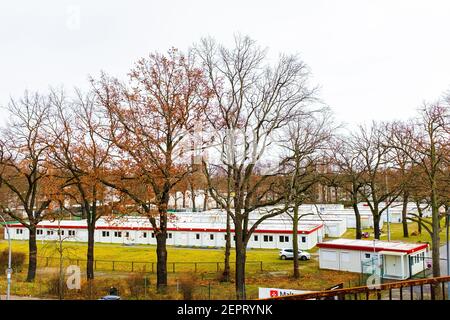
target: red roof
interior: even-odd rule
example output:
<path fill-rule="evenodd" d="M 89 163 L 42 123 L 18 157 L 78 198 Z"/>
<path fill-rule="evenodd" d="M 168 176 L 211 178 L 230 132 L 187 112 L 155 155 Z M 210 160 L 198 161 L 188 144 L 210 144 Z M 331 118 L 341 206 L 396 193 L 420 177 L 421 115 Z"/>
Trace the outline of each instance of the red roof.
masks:
<path fill-rule="evenodd" d="M 110 226 L 97 226 L 96 229 L 99 230 L 115 230 L 119 231 L 124 230 L 130 230 L 151 231 L 154 229 L 150 227 L 140 227 L 120 226 L 116 226 L 112 225 Z M 224 232 L 227 230 L 225 228 L 221 229 L 217 228 L 174 228 L 169 227 L 166 231 L 177 231 L 200 232 Z M 64 229 L 87 229 L 87 226 L 75 225 L 61 225 L 60 227 L 53 225 L 47 225 L 43 224 L 36 227 L 39 229 L 51 229 L 55 230 L 59 228 Z M 260 229 L 256 229 L 253 233 L 262 233 L 285 234 L 292 234 L 292 230 L 280 230 Z M 298 234 L 310 234 L 323 227 L 323 225 L 319 225 L 315 227 L 307 230 L 298 230 Z M 20 224 L 15 224 L 8 227 L 15 228 L 24 228 L 24 226 Z M 234 232 L 234 229 L 231 229 L 231 232 Z"/>
<path fill-rule="evenodd" d="M 363 251 L 378 252 L 382 251 L 403 252 L 408 254 L 423 250 L 428 248 L 428 244 L 424 244 L 416 243 L 418 244 L 396 242 L 376 241 L 375 245 L 374 247 L 373 241 L 367 240 L 338 239 L 330 241 L 316 244 L 319 248 L 340 249 L 345 249 L 359 251 Z"/>

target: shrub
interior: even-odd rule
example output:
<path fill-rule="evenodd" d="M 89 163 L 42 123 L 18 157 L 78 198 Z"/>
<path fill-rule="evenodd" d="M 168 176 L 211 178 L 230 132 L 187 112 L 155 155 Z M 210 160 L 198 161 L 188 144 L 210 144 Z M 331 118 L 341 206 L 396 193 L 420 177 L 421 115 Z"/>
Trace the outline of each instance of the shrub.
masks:
<path fill-rule="evenodd" d="M 150 279 L 145 279 L 145 275 L 137 273 L 129 276 L 126 280 L 127 284 L 130 294 L 130 296 L 135 298 L 138 299 L 144 296 L 145 289 L 149 287 L 150 283 Z"/>
<path fill-rule="evenodd" d="M 59 274 L 50 278 L 47 283 L 47 294 L 51 295 L 52 296 L 60 297 L 60 292 L 63 298 L 66 295 L 67 291 L 67 287 L 65 281 L 65 279 L 62 280 L 61 293 L 60 290 L 60 279 Z"/>
<path fill-rule="evenodd" d="M 26 258 L 25 254 L 21 252 L 12 252 L 11 257 L 11 264 L 13 271 L 18 273 L 22 271 Z M 4 274 L 7 268 L 8 264 L 8 249 L 4 249 L 0 254 L 0 274 Z"/>

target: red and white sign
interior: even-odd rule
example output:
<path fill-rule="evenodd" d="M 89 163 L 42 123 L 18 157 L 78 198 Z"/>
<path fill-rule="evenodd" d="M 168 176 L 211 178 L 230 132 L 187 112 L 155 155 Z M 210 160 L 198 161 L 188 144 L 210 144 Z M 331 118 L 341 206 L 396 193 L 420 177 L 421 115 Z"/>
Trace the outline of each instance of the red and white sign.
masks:
<path fill-rule="evenodd" d="M 285 296 L 290 295 L 301 294 L 313 292 L 314 291 L 296 290 L 289 289 L 271 288 L 259 288 L 258 296 L 260 300 L 261 299 L 277 297 Z"/>

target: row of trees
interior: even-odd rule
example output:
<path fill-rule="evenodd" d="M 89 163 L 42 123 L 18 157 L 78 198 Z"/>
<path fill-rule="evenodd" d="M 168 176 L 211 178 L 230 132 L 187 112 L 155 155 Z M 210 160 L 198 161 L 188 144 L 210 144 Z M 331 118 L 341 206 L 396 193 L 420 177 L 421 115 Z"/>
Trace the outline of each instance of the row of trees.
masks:
<path fill-rule="evenodd" d="M 147 217 L 152 225 L 157 243 L 157 289 L 162 292 L 167 285 L 167 256 L 166 245 L 169 199 L 188 186 L 193 194 L 196 189 L 203 188 L 227 215 L 224 281 L 230 280 L 231 237 L 235 238 L 236 269 L 235 280 L 237 298 L 245 299 L 246 245 L 260 223 L 269 218 L 287 212 L 293 220 L 295 254 L 298 221 L 303 217 L 298 210 L 302 203 L 316 201 L 314 190 L 319 184 L 338 188 L 343 195 L 342 200 L 352 205 L 359 222 L 357 202 L 367 201 L 376 223 L 392 201 L 402 199 L 406 204 L 411 198 L 419 204 L 427 203 L 432 207 L 433 217 L 431 226 L 419 216 L 417 221 L 433 235 L 433 258 L 438 259 L 440 207 L 449 205 L 449 110 L 447 100 L 424 106 L 419 118 L 407 122 L 375 123 L 369 128 L 363 127 L 350 134 L 339 135 L 340 129 L 334 122 L 330 110 L 317 100 L 317 89 L 309 84 L 309 71 L 305 63 L 296 55 L 281 55 L 274 64 L 267 64 L 267 52 L 248 37 L 236 36 L 234 47 L 228 48 L 210 39 L 204 39 L 186 54 L 172 48 L 166 55 L 156 53 L 138 61 L 123 81 L 104 73 L 90 80 L 92 90 L 68 95 L 60 88 L 45 95 L 25 93 L 24 97 L 9 104 L 10 122 L 0 136 L 0 203 L 2 211 L 27 227 L 30 235 L 28 281 L 34 281 L 37 261 L 36 228 L 42 220 L 62 213 L 79 215 L 86 219 L 88 231 L 87 278 L 93 280 L 94 234 L 96 221 L 102 216 L 124 215 L 131 212 Z M 294 276 L 299 277 L 297 259 L 294 259 Z M 379 239 L 380 231 L 375 222 L 375 236 Z M 361 237 L 360 223 L 357 229 L 357 238 Z M 439 263 L 434 263 L 437 276 Z"/>

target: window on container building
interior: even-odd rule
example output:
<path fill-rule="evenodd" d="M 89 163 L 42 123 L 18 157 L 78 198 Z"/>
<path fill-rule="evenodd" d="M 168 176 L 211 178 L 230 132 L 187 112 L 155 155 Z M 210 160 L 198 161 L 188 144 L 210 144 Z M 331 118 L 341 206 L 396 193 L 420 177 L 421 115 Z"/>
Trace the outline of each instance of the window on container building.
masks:
<path fill-rule="evenodd" d="M 171 239 L 172 238 L 172 234 L 171 233 L 167 233 L 166 235 L 166 239 L 167 238 Z"/>
<path fill-rule="evenodd" d="M 199 240 L 200 238 L 200 234 L 196 234 L 196 239 Z"/>
<path fill-rule="evenodd" d="M 143 232 L 142 234 L 143 238 L 147 238 L 147 232 Z"/>
<path fill-rule="evenodd" d="M 281 242 L 289 242 L 289 240 L 288 236 L 279 236 L 280 243 Z"/>
<path fill-rule="evenodd" d="M 16 234 L 23 234 L 23 230 L 21 229 L 16 229 Z"/>
<path fill-rule="evenodd" d="M 114 234 L 115 237 L 122 237 L 122 232 L 115 231 Z"/>
<path fill-rule="evenodd" d="M 263 240 L 265 242 L 272 242 L 273 240 L 273 236 L 264 235 Z"/>
<path fill-rule="evenodd" d="M 155 235 L 152 231 L 151 236 L 153 238 L 155 238 Z"/>
<path fill-rule="evenodd" d="M 302 243 L 306 243 L 306 238 L 307 237 L 303 236 L 301 238 Z"/>
<path fill-rule="evenodd" d="M 109 231 L 102 231 L 102 237 L 109 237 L 110 233 L 109 235 Z"/>
<path fill-rule="evenodd" d="M 47 230 L 47 235 L 53 235 L 53 231 L 49 230 Z"/>
<path fill-rule="evenodd" d="M 37 231 L 37 235 L 42 235 L 43 234 L 43 230 L 42 229 L 38 229 Z"/>
<path fill-rule="evenodd" d="M 57 233 L 59 235 L 64 235 L 64 230 L 58 230 Z"/>
<path fill-rule="evenodd" d="M 75 230 L 69 230 L 68 233 L 69 236 L 75 236 Z"/>
<path fill-rule="evenodd" d="M 258 241 L 258 236 L 256 234 L 254 237 L 254 241 Z"/>
<path fill-rule="evenodd" d="M 128 239 L 129 235 L 129 232 L 127 232 L 129 231 L 125 232 L 125 237 L 127 237 Z"/>
<path fill-rule="evenodd" d="M 210 240 L 214 240 L 214 234 L 210 234 Z"/>

